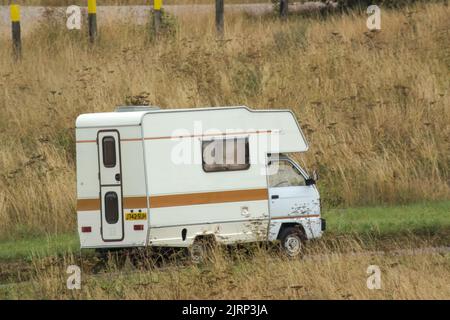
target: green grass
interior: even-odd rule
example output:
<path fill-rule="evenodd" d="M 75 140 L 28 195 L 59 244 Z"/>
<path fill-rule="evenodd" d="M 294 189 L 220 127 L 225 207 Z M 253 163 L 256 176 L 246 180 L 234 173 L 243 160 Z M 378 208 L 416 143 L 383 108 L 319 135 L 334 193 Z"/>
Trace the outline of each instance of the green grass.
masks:
<path fill-rule="evenodd" d="M 22 258 L 23 259 L 30 259 L 34 256 L 54 256 L 60 254 L 79 251 L 80 246 L 77 234 L 65 234 L 63 235 L 51 235 L 43 237 L 32 237 L 27 239 L 13 240 L 7 240 L 0 242 L 0 260 L 9 260 Z"/>
<path fill-rule="evenodd" d="M 447 233 L 450 228 L 450 201 L 433 202 L 412 204 L 407 205 L 352 208 L 344 209 L 331 209 L 322 214 L 327 220 L 328 232 L 334 234 L 346 234 L 351 233 L 381 235 L 387 235 L 403 233 L 426 234 L 432 234 Z"/>
<path fill-rule="evenodd" d="M 368 235 L 376 237 L 393 236 L 398 236 L 403 234 L 428 235 L 450 238 L 450 201 L 424 203 L 395 206 L 363 207 L 359 208 L 337 209 L 326 210 L 323 215 L 327 221 L 327 237 L 346 234 Z M 70 252 L 79 252 L 79 245 L 78 234 L 57 235 L 16 240 L 12 239 L 0 241 L 0 260 L 30 259 L 34 256 L 52 256 Z"/>

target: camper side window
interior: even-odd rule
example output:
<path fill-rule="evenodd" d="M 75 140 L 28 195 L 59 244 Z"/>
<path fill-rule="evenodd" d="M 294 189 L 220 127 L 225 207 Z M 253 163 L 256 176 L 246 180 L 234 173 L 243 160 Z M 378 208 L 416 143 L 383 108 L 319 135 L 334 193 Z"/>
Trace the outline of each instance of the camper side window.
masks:
<path fill-rule="evenodd" d="M 239 138 L 217 139 L 205 141 L 202 142 L 202 160 L 203 170 L 207 172 L 228 171 L 245 170 L 250 167 L 249 150 L 249 140 L 247 136 L 246 138 Z"/>
<path fill-rule="evenodd" d="M 108 168 L 112 168 L 116 166 L 116 150 L 115 141 L 114 137 L 110 136 L 107 136 L 102 139 L 102 147 L 103 161 L 103 165 Z"/>
<path fill-rule="evenodd" d="M 300 186 L 305 186 L 306 184 L 305 179 L 299 171 L 288 161 L 281 160 L 279 161 L 274 161 L 270 163 L 269 171 L 273 174 L 268 174 L 269 183 L 269 187 L 277 187 Z"/>

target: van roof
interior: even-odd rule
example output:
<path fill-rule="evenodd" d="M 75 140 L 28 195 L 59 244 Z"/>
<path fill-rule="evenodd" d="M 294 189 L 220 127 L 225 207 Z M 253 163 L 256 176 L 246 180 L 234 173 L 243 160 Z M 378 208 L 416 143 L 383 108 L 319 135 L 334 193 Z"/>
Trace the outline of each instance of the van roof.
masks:
<path fill-rule="evenodd" d="M 175 109 L 159 109 L 143 110 L 129 111 L 111 112 L 89 113 L 78 116 L 76 120 L 76 128 L 105 127 L 134 126 L 141 125 L 144 114 L 157 113 L 164 113 L 184 111 L 198 111 L 215 110 L 238 109 L 245 109 L 250 112 L 259 111 L 263 112 L 266 111 L 274 111 L 272 110 L 253 110 L 245 106 L 229 106 L 227 107 L 217 107 L 197 108 Z"/>

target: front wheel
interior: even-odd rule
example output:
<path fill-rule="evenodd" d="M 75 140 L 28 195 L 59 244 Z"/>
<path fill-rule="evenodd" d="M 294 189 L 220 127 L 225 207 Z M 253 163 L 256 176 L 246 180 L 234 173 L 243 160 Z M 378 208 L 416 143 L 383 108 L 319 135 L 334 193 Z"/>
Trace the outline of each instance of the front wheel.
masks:
<path fill-rule="evenodd" d="M 303 252 L 305 246 L 305 242 L 306 238 L 303 232 L 297 227 L 289 227 L 282 231 L 281 237 L 280 235 L 281 246 L 284 252 L 287 256 L 292 258 L 300 256 Z"/>

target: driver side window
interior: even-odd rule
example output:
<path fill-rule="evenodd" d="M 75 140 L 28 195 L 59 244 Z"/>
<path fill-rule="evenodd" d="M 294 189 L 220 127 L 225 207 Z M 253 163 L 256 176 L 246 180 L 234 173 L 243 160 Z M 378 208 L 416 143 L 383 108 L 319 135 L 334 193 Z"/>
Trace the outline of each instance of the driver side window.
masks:
<path fill-rule="evenodd" d="M 288 161 L 284 160 L 276 161 L 270 163 L 269 172 L 275 172 L 268 176 L 269 182 L 269 187 L 277 187 L 300 186 L 305 186 L 305 179 L 297 169 Z M 278 171 L 276 171 L 276 166 L 278 166 Z"/>

